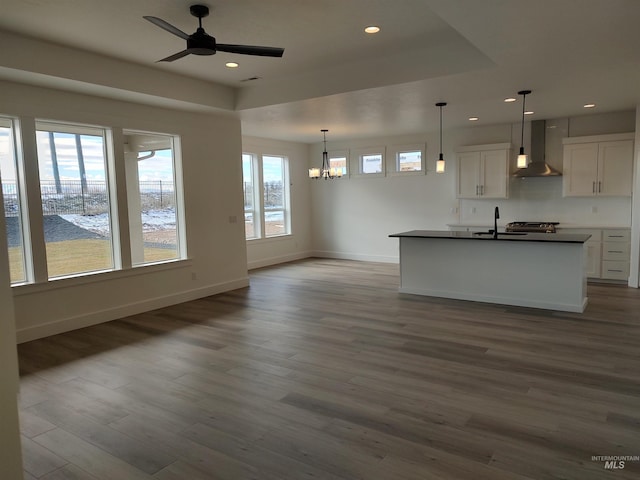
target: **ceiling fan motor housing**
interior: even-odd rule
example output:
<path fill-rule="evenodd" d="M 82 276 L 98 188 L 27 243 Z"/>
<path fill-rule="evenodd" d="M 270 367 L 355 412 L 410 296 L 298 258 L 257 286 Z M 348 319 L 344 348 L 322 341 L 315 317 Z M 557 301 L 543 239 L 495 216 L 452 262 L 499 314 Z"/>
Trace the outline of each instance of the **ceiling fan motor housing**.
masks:
<path fill-rule="evenodd" d="M 190 54 L 201 55 L 212 55 L 216 53 L 216 43 L 215 38 L 205 33 L 202 28 L 198 28 L 198 30 L 187 39 L 187 50 Z"/>

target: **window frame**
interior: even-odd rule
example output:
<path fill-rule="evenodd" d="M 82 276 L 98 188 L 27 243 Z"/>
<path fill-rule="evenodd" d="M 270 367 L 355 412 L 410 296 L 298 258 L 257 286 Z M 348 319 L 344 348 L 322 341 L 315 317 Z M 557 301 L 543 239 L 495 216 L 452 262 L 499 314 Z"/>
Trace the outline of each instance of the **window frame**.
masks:
<path fill-rule="evenodd" d="M 81 277 L 106 272 L 110 272 L 121 268 L 121 253 L 118 240 L 117 198 L 115 194 L 115 179 L 113 169 L 114 162 L 113 155 L 113 149 L 109 147 L 113 139 L 110 127 L 36 118 L 34 124 L 34 129 L 36 136 L 36 143 L 35 148 L 38 172 L 40 172 L 40 158 L 37 146 L 38 142 L 37 137 L 38 132 L 60 133 L 64 134 L 86 136 L 94 136 L 102 138 L 102 148 L 106 202 L 109 221 L 109 250 L 111 258 L 111 267 L 85 270 L 78 272 L 65 273 L 53 275 L 50 271 L 49 252 L 45 237 L 43 240 L 47 259 L 44 268 L 47 274 L 47 281 L 50 282 L 68 278 Z M 41 217 L 39 221 L 44 222 L 43 207 L 37 212 L 32 213 Z M 42 178 L 39 178 L 41 200 L 42 198 Z M 79 175 L 79 181 L 83 184 L 87 181 L 86 174 L 84 180 Z M 27 215 L 32 215 L 31 210 Z"/>
<path fill-rule="evenodd" d="M 123 138 L 129 135 L 137 135 L 149 137 L 163 137 L 169 141 L 169 148 L 157 149 L 150 149 L 149 151 L 157 151 L 170 150 L 172 163 L 172 175 L 176 231 L 176 257 L 162 260 L 145 261 L 141 263 L 133 263 L 133 246 L 129 243 L 129 248 L 131 255 L 131 267 L 136 269 L 153 265 L 169 263 L 187 259 L 186 238 L 186 227 L 184 207 L 184 196 L 182 176 L 182 162 L 180 136 L 173 134 L 126 128 L 122 130 Z M 129 199 L 130 179 L 128 173 L 125 168 L 125 175 L 124 182 L 128 191 L 127 200 L 127 207 L 129 214 L 129 223 L 131 219 L 132 206 Z M 121 230 L 126 228 L 130 238 L 132 234 L 131 229 L 131 224 L 125 226 L 120 226 Z M 136 167 L 136 175 L 137 184 L 136 188 L 139 196 L 139 181 L 138 170 Z"/>
<path fill-rule="evenodd" d="M 23 207 L 21 212 L 25 270 L 25 281 L 10 283 L 16 295 L 103 281 L 107 278 L 122 278 L 159 270 L 183 268 L 192 264 L 187 255 L 186 228 L 186 217 L 184 207 L 184 184 L 182 168 L 182 148 L 180 135 L 172 133 L 145 132 L 134 128 L 123 130 L 123 127 L 91 124 L 85 122 L 6 114 L 2 113 L 0 119 L 6 124 L 13 122 L 14 145 L 21 204 L 30 208 Z M 99 135 L 102 139 L 102 160 L 104 164 L 105 188 L 109 201 L 109 218 L 112 266 L 107 269 L 90 269 L 86 271 L 52 276 L 48 273 L 47 248 L 44 233 L 44 219 L 41 195 L 37 132 L 50 132 L 85 135 Z M 175 258 L 131 266 L 129 223 L 122 224 L 127 218 L 128 201 L 126 187 L 124 131 L 145 133 L 170 137 L 172 141 L 174 187 L 176 200 L 177 246 L 178 256 Z M 37 159 L 27 163 L 27 158 Z"/>
<path fill-rule="evenodd" d="M 400 144 L 389 147 L 389 153 L 387 159 L 387 171 L 389 172 L 389 176 L 419 176 L 427 174 L 426 165 L 426 143 L 417 143 L 413 144 Z M 420 170 L 404 171 L 400 171 L 399 159 L 399 155 L 403 153 L 409 153 L 412 152 L 420 152 Z"/>
<path fill-rule="evenodd" d="M 351 176 L 357 178 L 376 178 L 385 177 L 387 172 L 386 163 L 386 146 L 373 146 L 371 147 L 367 147 L 354 149 L 350 158 L 350 162 Z M 363 167 L 363 157 L 372 155 L 381 155 L 381 171 L 379 172 L 365 173 Z"/>
<path fill-rule="evenodd" d="M 340 159 L 344 158 L 345 163 L 342 174 L 341 179 L 345 179 L 349 177 L 351 172 L 350 163 L 349 150 L 348 149 L 344 150 L 328 150 L 329 167 L 332 168 L 331 161 L 338 158 Z"/>
<path fill-rule="evenodd" d="M 257 153 L 250 148 L 243 149 L 242 156 L 250 155 L 253 161 L 252 180 L 254 187 L 254 230 L 255 236 L 251 237 L 247 237 L 245 227 L 245 241 L 250 242 L 262 241 L 293 236 L 293 231 L 291 210 L 290 177 L 290 160 L 287 154 L 281 153 Z M 283 170 L 282 174 L 283 190 L 283 204 L 282 208 L 272 208 L 266 209 L 264 199 L 264 157 L 278 158 L 282 159 Z M 285 229 L 285 233 L 271 234 L 267 234 L 266 221 L 265 217 L 267 212 L 276 212 L 282 210 Z M 259 218 L 259 222 L 255 221 Z"/>
<path fill-rule="evenodd" d="M 19 118 L 4 115 L 0 117 L 0 127 L 8 128 L 10 131 L 10 138 L 13 160 L 13 167 L 15 170 L 16 180 L 15 178 L 16 201 L 18 208 L 18 215 L 17 215 L 21 239 L 20 250 L 23 278 L 19 280 L 10 279 L 11 286 L 22 285 L 33 282 L 33 268 L 29 230 L 27 205 L 26 196 L 26 187 L 24 181 L 24 158 L 20 140 L 21 136 L 20 131 L 20 122 Z M 0 188 L 0 197 L 2 200 L 2 212 L 6 217 L 4 193 Z M 0 172 L 0 182 L 2 179 L 2 172 Z M 8 227 L 5 220 L 5 227 Z"/>
<path fill-rule="evenodd" d="M 288 157 L 284 155 L 274 154 L 262 154 L 260 158 L 262 170 L 261 168 L 262 176 L 261 175 L 262 186 L 261 190 L 262 206 L 262 231 L 265 239 L 288 236 L 292 235 L 291 228 L 290 201 L 290 178 Z M 274 208 L 267 208 L 264 204 L 264 190 L 266 182 L 264 180 L 264 161 L 265 157 L 281 159 L 282 165 L 282 207 Z M 268 212 L 279 212 L 281 211 L 283 215 L 284 233 L 272 234 L 268 234 L 266 226 L 267 223 L 266 216 Z"/>
<path fill-rule="evenodd" d="M 260 206 L 262 189 L 261 189 L 256 181 L 258 176 L 262 174 L 258 172 L 259 163 L 258 160 L 258 154 L 246 152 L 242 151 L 242 160 L 244 163 L 244 157 L 248 155 L 250 163 L 250 170 L 252 190 L 252 208 L 248 209 L 244 205 L 245 225 L 245 240 L 255 240 L 262 237 L 262 231 L 261 210 Z M 252 237 L 247 237 L 246 230 L 246 214 L 248 213 L 252 214 L 253 230 L 254 233 Z M 246 194 L 244 187 L 245 183 L 244 172 L 244 165 L 243 168 L 243 200 Z"/>

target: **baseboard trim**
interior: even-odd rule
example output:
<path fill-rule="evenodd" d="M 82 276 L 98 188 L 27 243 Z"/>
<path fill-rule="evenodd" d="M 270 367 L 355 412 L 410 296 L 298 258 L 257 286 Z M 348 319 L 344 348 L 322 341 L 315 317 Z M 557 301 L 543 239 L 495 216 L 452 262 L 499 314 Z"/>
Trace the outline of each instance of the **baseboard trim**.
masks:
<path fill-rule="evenodd" d="M 212 285 L 167 296 L 158 297 L 138 302 L 118 306 L 114 308 L 102 310 L 79 316 L 72 317 L 34 326 L 18 329 L 16 333 L 17 343 L 22 343 L 86 327 L 169 306 L 249 286 L 249 276 L 231 281 Z"/>
<path fill-rule="evenodd" d="M 309 250 L 304 252 L 299 252 L 292 254 L 284 255 L 275 257 L 271 257 L 259 260 L 248 262 L 247 268 L 250 270 L 289 262 L 303 259 L 308 258 L 314 256 Z"/>
<path fill-rule="evenodd" d="M 399 263 L 399 256 L 366 255 L 354 253 L 326 251 L 314 251 L 311 256 L 324 258 L 328 258 L 349 260 L 373 262 L 386 263 Z"/>

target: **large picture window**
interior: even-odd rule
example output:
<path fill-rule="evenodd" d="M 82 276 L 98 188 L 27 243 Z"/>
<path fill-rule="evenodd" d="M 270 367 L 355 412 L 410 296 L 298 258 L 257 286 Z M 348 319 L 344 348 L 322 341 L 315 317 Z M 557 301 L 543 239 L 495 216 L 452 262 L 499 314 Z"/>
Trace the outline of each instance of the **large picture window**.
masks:
<path fill-rule="evenodd" d="M 12 284 L 25 282 L 27 278 L 25 256 L 22 213 L 23 214 L 21 190 L 18 173 L 18 165 L 15 130 L 15 125 L 13 119 L 0 118 L 0 174 L 7 236 L 8 252 L 10 267 L 10 279 Z"/>
<path fill-rule="evenodd" d="M 100 128 L 42 122 L 36 122 L 37 151 L 47 260 L 48 277 L 53 278 L 112 269 L 114 264 L 112 244 L 111 214 L 108 182 L 105 137 L 105 130 Z"/>
<path fill-rule="evenodd" d="M 175 138 L 169 135 L 140 132 L 125 131 L 125 162 L 126 168 L 132 265 L 135 266 L 180 258 L 180 249 L 179 234 L 180 218 L 176 192 Z"/>
<path fill-rule="evenodd" d="M 245 201 L 245 231 L 247 239 L 267 238 L 291 234 L 289 203 L 289 177 L 288 160 L 285 156 L 271 155 L 261 155 L 244 153 L 242 158 L 243 164 L 243 177 Z M 256 195 L 259 191 L 262 195 Z"/>
<path fill-rule="evenodd" d="M 180 162 L 180 138 L 174 135 L 123 130 L 121 136 L 105 127 L 66 123 L 49 120 L 17 119 L 0 116 L 0 178 L 12 285 L 73 277 L 181 259 L 186 258 Z M 22 157 L 22 151 L 35 152 L 36 162 L 27 165 Z M 113 138 L 123 138 L 123 145 L 113 145 Z M 34 138 L 35 144 L 21 144 L 29 138 Z M 131 252 L 123 251 L 128 244 Z M 35 130 L 35 136 L 28 135 Z"/>

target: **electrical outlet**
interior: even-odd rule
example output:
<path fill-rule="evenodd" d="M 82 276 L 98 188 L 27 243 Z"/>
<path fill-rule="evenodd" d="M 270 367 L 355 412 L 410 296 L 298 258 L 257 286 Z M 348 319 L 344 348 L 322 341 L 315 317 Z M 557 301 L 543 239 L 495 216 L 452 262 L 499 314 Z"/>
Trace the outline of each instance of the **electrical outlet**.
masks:
<path fill-rule="evenodd" d="M 233 215 L 234 216 L 229 216 L 228 219 L 230 224 L 234 224 L 237 223 L 237 216 Z"/>
<path fill-rule="evenodd" d="M 192 281 L 198 280 L 197 279 L 197 274 L 194 272 L 193 271 L 191 275 Z"/>
<path fill-rule="evenodd" d="M 476 207 L 471 207 L 470 209 L 470 213 L 473 214 L 477 213 L 476 212 Z"/>
<path fill-rule="evenodd" d="M 592 206 L 591 209 L 591 213 L 595 214 L 595 212 L 596 214 L 598 210 L 596 206 Z"/>

